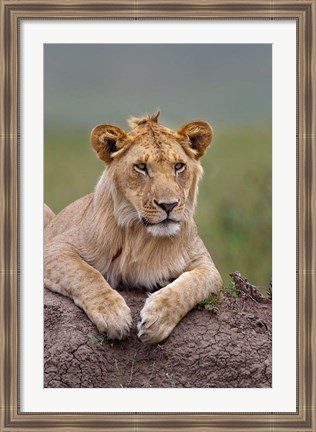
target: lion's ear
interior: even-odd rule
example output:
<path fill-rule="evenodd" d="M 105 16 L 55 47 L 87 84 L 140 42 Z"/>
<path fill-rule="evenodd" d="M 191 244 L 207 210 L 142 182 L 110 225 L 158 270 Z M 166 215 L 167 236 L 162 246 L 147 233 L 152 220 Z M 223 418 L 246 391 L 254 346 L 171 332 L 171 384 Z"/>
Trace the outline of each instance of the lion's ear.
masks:
<path fill-rule="evenodd" d="M 94 128 L 91 133 L 91 143 L 93 147 L 97 153 L 100 159 L 106 163 L 110 163 L 115 153 L 119 151 L 124 145 L 125 140 L 127 136 L 126 132 L 122 129 L 116 126 L 108 124 L 102 124 L 104 125 L 99 125 Z"/>
<path fill-rule="evenodd" d="M 193 152 L 196 158 L 197 159 L 201 158 L 204 154 L 212 139 L 212 128 L 207 122 L 199 121 L 195 121 L 186 124 L 182 126 L 178 132 L 179 135 L 184 136 L 188 139 L 188 143 L 189 147 Z"/>

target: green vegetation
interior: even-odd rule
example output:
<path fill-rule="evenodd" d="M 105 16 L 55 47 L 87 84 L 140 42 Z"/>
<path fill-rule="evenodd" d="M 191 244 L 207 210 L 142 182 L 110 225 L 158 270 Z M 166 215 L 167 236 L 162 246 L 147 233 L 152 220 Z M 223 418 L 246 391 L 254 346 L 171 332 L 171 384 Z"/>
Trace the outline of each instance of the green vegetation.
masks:
<path fill-rule="evenodd" d="M 227 132 L 214 138 L 213 148 L 209 150 L 203 161 L 204 175 L 201 183 L 196 216 L 199 232 L 221 273 L 225 287 L 229 280 L 229 273 L 238 270 L 256 285 L 261 288 L 266 288 L 272 276 L 272 149 L 270 129 Z"/>
<path fill-rule="evenodd" d="M 231 297 L 238 297 L 240 295 L 240 291 L 236 288 L 235 283 L 236 282 L 230 281 L 229 282 L 228 287 L 224 287 L 222 291 L 224 295 L 227 295 Z"/>
<path fill-rule="evenodd" d="M 225 287 L 229 282 L 229 273 L 238 270 L 257 286 L 265 289 L 272 276 L 272 155 L 271 126 L 245 130 L 227 130 L 223 133 L 215 133 L 213 144 L 203 159 L 204 175 L 200 185 L 196 219 L 200 234 L 223 278 Z M 98 160 L 89 143 L 89 131 L 79 132 L 53 132 L 46 130 L 45 139 L 44 173 L 45 201 L 56 213 L 76 199 L 92 191 L 103 169 L 103 163 Z"/>
<path fill-rule="evenodd" d="M 227 287 L 222 287 L 219 294 L 215 294 L 215 293 L 209 296 L 199 303 L 197 304 L 196 308 L 200 310 L 206 310 L 210 312 L 210 313 L 217 314 L 219 310 L 219 307 L 222 303 L 226 296 L 227 297 L 235 298 L 237 297 L 241 294 L 239 290 L 236 288 L 235 283 L 234 281 L 230 280 Z"/>
<path fill-rule="evenodd" d="M 102 335 L 97 335 L 95 336 L 89 336 L 87 337 L 87 341 L 88 345 L 102 345 L 104 341 L 105 339 L 106 341 L 106 337 Z"/>
<path fill-rule="evenodd" d="M 212 296 L 208 296 L 207 298 L 198 304 L 198 308 L 201 309 L 205 309 L 212 313 L 216 314 L 219 311 L 218 306 L 221 304 L 222 300 L 220 297 Z"/>

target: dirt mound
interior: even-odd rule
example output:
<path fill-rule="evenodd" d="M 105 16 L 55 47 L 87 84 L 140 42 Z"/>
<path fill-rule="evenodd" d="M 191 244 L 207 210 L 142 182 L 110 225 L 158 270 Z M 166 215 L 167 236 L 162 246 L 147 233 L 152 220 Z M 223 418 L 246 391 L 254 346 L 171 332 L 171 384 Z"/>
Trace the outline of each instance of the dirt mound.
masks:
<path fill-rule="evenodd" d="M 214 387 L 218 388 L 241 387 L 246 388 L 271 387 L 272 309 L 270 300 L 261 300 L 249 294 L 233 295 L 225 296 L 221 302 L 207 302 L 204 306 L 192 310 L 178 325 L 167 340 L 155 346 L 147 346 L 138 341 L 136 325 L 147 294 L 135 291 L 125 291 L 121 293 L 132 310 L 134 324 L 129 338 L 124 341 L 110 341 L 100 334 L 84 313 L 69 299 L 45 290 L 44 304 L 45 310 L 45 346 L 44 355 L 45 387 L 109 387 L 159 388 L 174 387 L 187 388 L 194 387 L 207 388 Z"/>

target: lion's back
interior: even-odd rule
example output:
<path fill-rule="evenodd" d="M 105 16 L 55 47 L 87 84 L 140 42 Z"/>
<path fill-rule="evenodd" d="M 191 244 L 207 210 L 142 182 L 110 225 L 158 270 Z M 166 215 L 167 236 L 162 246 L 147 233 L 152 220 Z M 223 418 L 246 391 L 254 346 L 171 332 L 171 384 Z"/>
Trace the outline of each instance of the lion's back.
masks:
<path fill-rule="evenodd" d="M 53 238 L 69 230 L 80 226 L 83 220 L 86 218 L 92 203 L 93 193 L 91 193 L 78 199 L 70 204 L 55 216 L 45 228 L 44 232 L 45 236 L 45 242 L 49 241 Z"/>

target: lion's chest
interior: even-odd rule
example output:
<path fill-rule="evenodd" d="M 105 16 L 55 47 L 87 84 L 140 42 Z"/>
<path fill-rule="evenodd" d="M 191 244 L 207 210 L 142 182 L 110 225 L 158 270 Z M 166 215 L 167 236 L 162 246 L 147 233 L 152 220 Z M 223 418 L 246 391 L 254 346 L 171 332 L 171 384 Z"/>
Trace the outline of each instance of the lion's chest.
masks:
<path fill-rule="evenodd" d="M 170 244 L 169 248 L 165 248 L 149 247 L 149 245 L 144 245 L 138 248 L 128 247 L 123 248 L 112 259 L 111 263 L 104 273 L 106 279 L 114 288 L 121 284 L 134 287 L 141 286 L 146 288 L 152 290 L 159 285 L 164 285 L 165 281 L 169 281 L 175 279 L 181 275 L 185 270 L 187 259 L 186 254 L 180 253 Z"/>

